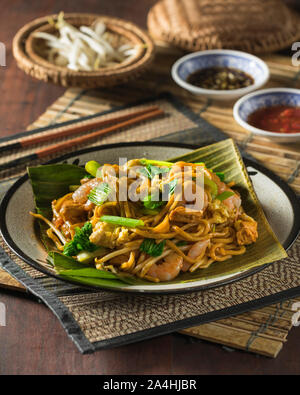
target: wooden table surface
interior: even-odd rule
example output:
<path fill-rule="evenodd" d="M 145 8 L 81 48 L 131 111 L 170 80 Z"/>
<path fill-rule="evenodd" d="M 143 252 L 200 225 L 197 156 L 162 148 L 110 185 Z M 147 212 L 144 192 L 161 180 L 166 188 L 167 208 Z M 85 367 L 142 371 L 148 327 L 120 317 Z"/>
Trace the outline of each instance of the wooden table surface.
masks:
<path fill-rule="evenodd" d="M 73 343 L 67 336 L 57 319 L 47 307 L 30 298 L 0 289 L 0 303 L 4 303 L 6 308 L 6 327 L 0 326 L 0 375 L 11 374 L 202 374 L 300 374 L 300 329 L 295 327 L 291 330 L 287 341 L 276 360 L 239 351 L 230 352 L 219 345 L 201 341 L 195 341 L 178 334 L 164 336 L 135 344 L 97 352 L 91 355 L 81 355 Z M 39 116 L 64 90 L 58 87 L 39 82 L 26 75 L 17 68 L 11 52 L 12 39 L 16 31 L 24 24 L 37 17 L 61 11 L 62 2 L 55 0 L 1 0 L 0 27 L 0 41 L 5 43 L 7 51 L 7 66 L 0 68 L 0 88 L 2 95 L 0 102 L 1 137 L 13 134 L 23 130 Z M 82 1 L 78 0 L 64 0 L 63 5 L 64 12 L 93 12 L 116 16 L 130 20 L 142 27 L 146 27 L 146 16 L 149 9 L 155 2 L 154 0 L 88 0 Z"/>

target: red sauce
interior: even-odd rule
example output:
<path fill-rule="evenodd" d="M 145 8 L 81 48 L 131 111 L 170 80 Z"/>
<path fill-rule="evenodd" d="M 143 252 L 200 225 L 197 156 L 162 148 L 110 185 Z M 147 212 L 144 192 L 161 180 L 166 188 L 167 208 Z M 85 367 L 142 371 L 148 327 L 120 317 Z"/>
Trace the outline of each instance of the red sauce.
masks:
<path fill-rule="evenodd" d="M 259 109 L 250 114 L 248 118 L 248 123 L 255 127 L 266 131 L 282 133 L 300 133 L 300 107 L 295 107 L 280 105 L 275 106 L 267 107 Z"/>

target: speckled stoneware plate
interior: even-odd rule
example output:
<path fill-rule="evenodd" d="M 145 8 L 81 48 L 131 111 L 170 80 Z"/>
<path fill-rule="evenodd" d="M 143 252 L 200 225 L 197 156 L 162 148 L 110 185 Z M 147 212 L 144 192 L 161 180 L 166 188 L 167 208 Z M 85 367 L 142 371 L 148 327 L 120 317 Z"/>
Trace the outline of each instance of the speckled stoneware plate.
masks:
<path fill-rule="evenodd" d="M 0 229 L 4 239 L 12 251 L 31 266 L 50 276 L 56 276 L 49 267 L 42 265 L 46 260 L 47 254 L 35 231 L 34 220 L 28 213 L 34 210 L 34 203 L 32 190 L 27 174 L 18 180 L 8 191 L 2 201 L 0 209 L 1 214 Z M 282 246 L 287 250 L 295 240 L 299 232 L 300 216 L 299 201 L 291 188 L 275 175 L 263 167 L 245 158 L 244 163 L 253 185 L 254 189 L 268 221 Z M 101 159 L 101 163 L 117 163 L 119 157 L 125 157 L 129 159 L 145 157 L 156 159 L 165 160 L 192 152 L 192 146 L 167 143 L 120 143 L 82 150 L 62 157 L 53 162 L 60 162 L 74 163 L 82 165 L 87 161 Z M 194 291 L 222 285 L 242 278 L 263 269 L 266 265 L 261 265 L 257 267 L 251 267 L 241 264 L 240 270 L 229 273 L 225 271 L 217 276 L 207 276 L 203 275 L 205 269 L 199 272 L 199 276 L 185 282 L 181 281 L 168 283 L 133 285 L 124 285 L 117 291 L 136 292 L 168 293 Z M 265 255 L 265 251 L 261 251 L 261 255 Z"/>

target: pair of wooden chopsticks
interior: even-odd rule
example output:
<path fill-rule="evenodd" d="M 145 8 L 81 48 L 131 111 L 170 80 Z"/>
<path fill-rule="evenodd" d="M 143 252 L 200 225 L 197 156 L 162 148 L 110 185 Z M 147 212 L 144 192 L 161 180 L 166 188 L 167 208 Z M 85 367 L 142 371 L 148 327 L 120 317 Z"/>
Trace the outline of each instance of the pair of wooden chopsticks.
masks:
<path fill-rule="evenodd" d="M 53 133 L 37 136 L 24 137 L 17 142 L 1 147 L 0 148 L 0 153 L 8 150 L 27 147 L 38 143 L 48 141 L 58 137 L 64 137 L 76 134 L 93 129 L 106 126 L 109 124 L 113 123 L 113 125 L 104 128 L 64 142 L 48 146 L 48 147 L 36 150 L 34 153 L 21 157 L 9 162 L 0 165 L 0 171 L 14 167 L 36 159 L 42 158 L 46 156 L 74 146 L 80 144 L 85 143 L 95 138 L 117 130 L 122 128 L 131 126 L 146 120 L 148 120 L 164 114 L 164 111 L 157 106 L 153 106 L 128 114 L 119 116 L 109 120 L 93 121 L 80 125 L 76 125 Z"/>

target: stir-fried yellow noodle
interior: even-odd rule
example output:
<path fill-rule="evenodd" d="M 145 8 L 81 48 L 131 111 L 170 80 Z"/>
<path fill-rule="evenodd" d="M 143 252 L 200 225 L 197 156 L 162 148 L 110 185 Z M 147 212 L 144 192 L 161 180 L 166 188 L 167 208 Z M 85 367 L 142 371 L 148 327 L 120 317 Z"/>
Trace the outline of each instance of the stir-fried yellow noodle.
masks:
<path fill-rule="evenodd" d="M 234 182 L 227 184 L 223 181 L 224 174 L 211 172 L 202 163 L 196 164 L 181 162 L 174 163 L 135 159 L 128 162 L 121 166 L 106 164 L 98 168 L 93 178 L 85 177 L 78 186 L 72 186 L 73 191 L 52 202 L 53 219 L 50 221 L 38 214 L 33 214 L 47 223 L 49 227 L 47 235 L 65 255 L 78 257 L 79 229 L 85 237 L 85 241 L 81 247 L 90 257 L 89 263 L 98 269 L 125 272 L 155 282 L 172 280 L 182 272 L 191 271 L 206 268 L 214 262 L 225 261 L 235 255 L 244 254 L 248 244 L 255 242 L 258 236 L 256 221 L 244 212 L 239 194 L 232 189 Z"/>

